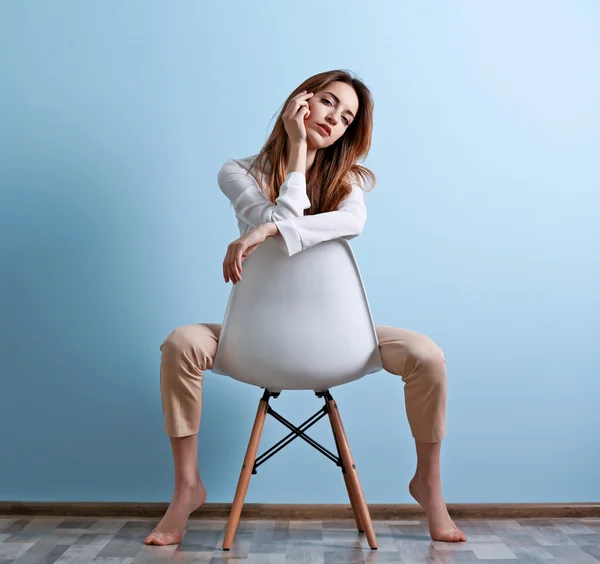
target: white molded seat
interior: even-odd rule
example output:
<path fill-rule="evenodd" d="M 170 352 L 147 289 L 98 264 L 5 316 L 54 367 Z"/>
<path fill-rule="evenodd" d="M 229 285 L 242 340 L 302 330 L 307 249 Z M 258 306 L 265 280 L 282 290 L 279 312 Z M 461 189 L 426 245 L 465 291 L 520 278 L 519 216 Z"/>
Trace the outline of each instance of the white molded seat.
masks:
<path fill-rule="evenodd" d="M 343 238 L 325 241 L 288 257 L 281 240 L 268 238 L 242 263 L 242 281 L 232 286 L 212 371 L 275 392 L 287 389 L 298 389 L 320 391 L 359 379 L 382 368 L 377 337 L 362 279 L 350 244 Z"/>

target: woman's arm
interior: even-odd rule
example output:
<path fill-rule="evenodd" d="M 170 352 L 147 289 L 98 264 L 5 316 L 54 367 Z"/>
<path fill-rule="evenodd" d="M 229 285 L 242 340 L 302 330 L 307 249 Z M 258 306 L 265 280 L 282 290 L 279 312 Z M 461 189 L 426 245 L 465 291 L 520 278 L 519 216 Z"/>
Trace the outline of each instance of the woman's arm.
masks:
<path fill-rule="evenodd" d="M 311 204 L 306 192 L 306 175 L 297 170 L 290 171 L 286 176 L 284 182 L 281 186 L 279 196 L 274 204 L 265 196 L 254 177 L 248 173 L 244 167 L 234 159 L 230 159 L 223 164 L 217 175 L 217 180 L 221 190 L 233 204 L 236 216 L 241 220 L 253 227 L 280 220 L 303 216 L 304 210 L 309 208 Z"/>
<path fill-rule="evenodd" d="M 342 237 L 350 240 L 361 233 L 367 218 L 367 213 L 363 191 L 358 184 L 353 184 L 351 193 L 342 201 L 337 210 L 312 215 L 288 218 L 274 222 L 285 242 L 289 257 L 321 242 Z"/>
<path fill-rule="evenodd" d="M 290 171 L 281 187 L 279 196 L 274 205 L 264 194 L 255 180 L 238 161 L 231 159 L 224 163 L 218 174 L 218 182 L 221 190 L 233 204 L 237 217 L 252 227 L 262 226 L 268 237 L 282 235 L 289 256 L 324 241 L 342 237 L 350 239 L 360 234 L 366 221 L 367 215 L 363 189 L 356 183 L 352 183 L 352 191 L 334 211 L 304 216 L 303 211 L 311 206 L 306 193 L 306 176 L 297 170 Z"/>

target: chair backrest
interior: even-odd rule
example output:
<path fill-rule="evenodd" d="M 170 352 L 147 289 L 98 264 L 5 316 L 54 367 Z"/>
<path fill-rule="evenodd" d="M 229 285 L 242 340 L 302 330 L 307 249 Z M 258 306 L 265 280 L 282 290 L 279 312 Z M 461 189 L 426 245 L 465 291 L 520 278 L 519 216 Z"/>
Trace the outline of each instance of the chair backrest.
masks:
<path fill-rule="evenodd" d="M 281 240 L 268 238 L 243 262 L 242 280 L 232 287 L 213 365 L 213 372 L 276 392 L 286 389 L 298 389 L 322 391 L 357 379 L 382 369 L 377 337 L 362 279 L 350 244 L 343 238 L 323 242 L 288 257 Z"/>

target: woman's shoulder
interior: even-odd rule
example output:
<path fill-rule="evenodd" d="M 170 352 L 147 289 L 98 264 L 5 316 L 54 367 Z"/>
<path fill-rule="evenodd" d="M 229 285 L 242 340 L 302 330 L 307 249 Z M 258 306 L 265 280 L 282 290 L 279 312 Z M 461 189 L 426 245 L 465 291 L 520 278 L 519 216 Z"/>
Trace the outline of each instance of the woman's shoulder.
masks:
<path fill-rule="evenodd" d="M 251 166 L 254 162 L 258 156 L 258 153 L 245 157 L 231 158 L 225 161 L 222 165 L 222 167 L 231 166 L 235 166 L 240 167 L 246 170 L 249 170 Z"/>
<path fill-rule="evenodd" d="M 223 163 L 218 171 L 217 178 L 220 189 L 229 196 L 234 195 L 249 188 L 258 189 L 262 191 L 260 187 L 261 183 L 257 182 L 257 176 L 260 176 L 256 170 L 256 168 L 250 171 L 251 167 L 259 153 L 245 157 L 237 158 L 230 158 Z"/>

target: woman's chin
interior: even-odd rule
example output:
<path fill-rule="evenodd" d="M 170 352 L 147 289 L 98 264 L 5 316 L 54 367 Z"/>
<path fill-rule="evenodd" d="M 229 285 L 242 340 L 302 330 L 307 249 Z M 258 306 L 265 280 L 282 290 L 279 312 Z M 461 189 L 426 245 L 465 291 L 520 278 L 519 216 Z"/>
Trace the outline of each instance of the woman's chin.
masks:
<path fill-rule="evenodd" d="M 327 140 L 318 132 L 314 128 L 310 127 L 311 128 L 307 128 L 307 137 L 308 147 L 311 148 L 311 144 L 315 149 L 322 148 L 327 146 Z"/>

